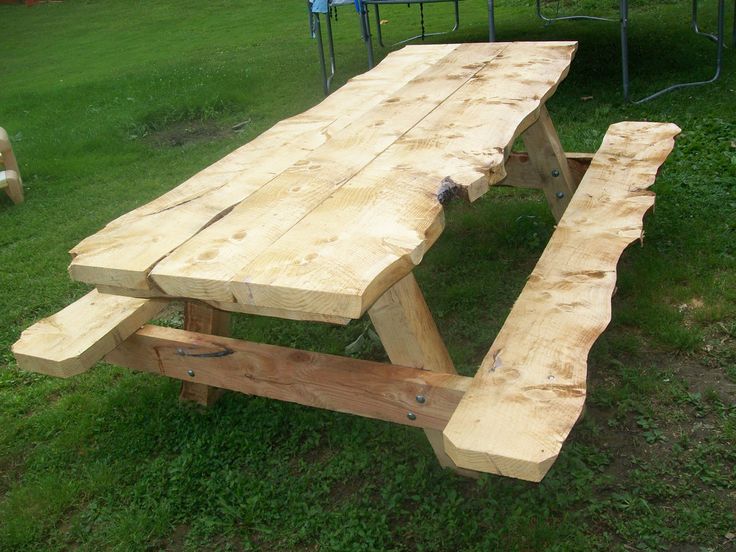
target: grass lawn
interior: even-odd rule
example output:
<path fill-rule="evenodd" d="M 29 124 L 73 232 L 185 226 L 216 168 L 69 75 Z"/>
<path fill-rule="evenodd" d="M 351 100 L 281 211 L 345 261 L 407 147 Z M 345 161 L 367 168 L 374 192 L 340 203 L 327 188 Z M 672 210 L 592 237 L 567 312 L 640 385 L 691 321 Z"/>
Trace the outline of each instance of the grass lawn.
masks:
<path fill-rule="evenodd" d="M 595 151 L 608 125 L 619 120 L 672 120 L 684 130 L 656 183 L 657 208 L 647 216 L 645 246 L 633 245 L 622 258 L 612 323 L 590 353 L 588 410 L 547 477 L 538 485 L 492 476 L 470 481 L 439 469 L 422 432 L 410 428 L 231 393 L 209 410 L 179 402 L 177 382 L 101 364 L 78 378 L 60 380 L 19 371 L 9 349 L 24 328 L 82 296 L 88 288 L 67 278 L 68 249 L 109 221 L 161 194 L 279 121 L 321 101 L 315 43 L 309 39 L 302 1 L 70 0 L 33 6 L 1 5 L 0 122 L 13 139 L 26 186 L 26 202 L 16 206 L 0 197 L 0 551 L 96 550 L 469 550 L 736 550 L 736 61 L 733 48 L 726 50 L 724 76 L 713 85 L 680 91 L 641 106 L 622 102 L 616 24 L 577 22 L 544 26 L 535 18 L 531 0 L 498 2 L 499 40 L 579 39 L 580 48 L 569 75 L 548 105 L 564 145 L 569 151 Z M 542 196 L 519 190 L 495 190 L 472 206 L 455 203 L 448 208 L 447 229 L 416 273 L 459 371 L 473 374 L 554 228 Z M 631 17 L 632 87 L 637 97 L 675 80 L 709 76 L 713 45 L 688 31 L 688 1 L 633 2 Z M 239 316 L 233 328 L 237 337 L 339 354 L 365 330 L 366 319 L 342 328 Z M 344 7 L 335 26 L 339 66 L 335 87 L 366 68 L 355 16 Z M 485 1 L 462 1 L 461 31 L 438 40 L 483 41 L 487 35 Z M 397 6 L 382 11 L 387 42 L 417 31 L 418 9 Z M 448 24 L 450 7 L 426 6 L 428 28 Z M 713 3 L 702 3 L 702 25 L 713 26 Z M 368 342 L 361 355 L 384 360 L 381 348 Z M 610 11 L 616 7 L 586 0 L 572 5 Z"/>

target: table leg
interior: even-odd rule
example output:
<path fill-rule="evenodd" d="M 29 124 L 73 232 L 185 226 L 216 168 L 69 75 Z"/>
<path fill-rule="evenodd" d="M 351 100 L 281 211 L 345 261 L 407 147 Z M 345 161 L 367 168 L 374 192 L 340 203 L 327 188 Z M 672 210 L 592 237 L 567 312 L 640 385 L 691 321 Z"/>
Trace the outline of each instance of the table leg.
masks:
<path fill-rule="evenodd" d="M 413 274 L 410 273 L 391 288 L 370 308 L 369 315 L 387 353 L 392 363 L 438 372 L 456 374 L 455 368 Z M 425 433 L 441 465 L 450 468 L 463 475 L 477 477 L 477 472 L 458 468 L 444 451 L 442 431 L 425 428 Z M 421 409 L 421 403 L 417 403 L 417 409 Z"/>
<path fill-rule="evenodd" d="M 196 332 L 224 336 L 228 336 L 230 332 L 230 314 L 203 303 L 187 301 L 184 308 L 184 329 Z M 216 402 L 225 390 L 216 387 L 194 382 L 183 381 L 180 393 L 180 400 L 196 402 L 204 406 L 210 406 Z"/>
<path fill-rule="evenodd" d="M 571 174 L 566 157 L 553 124 L 546 107 L 542 106 L 539 117 L 522 135 L 531 162 L 539 174 L 544 192 L 551 210 L 556 220 L 560 220 L 575 190 L 574 180 Z"/>

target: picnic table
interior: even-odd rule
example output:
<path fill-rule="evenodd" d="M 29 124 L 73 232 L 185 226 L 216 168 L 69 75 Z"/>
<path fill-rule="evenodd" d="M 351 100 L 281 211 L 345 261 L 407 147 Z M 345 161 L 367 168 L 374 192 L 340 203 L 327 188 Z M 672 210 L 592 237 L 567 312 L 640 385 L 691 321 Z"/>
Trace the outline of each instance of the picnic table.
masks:
<path fill-rule="evenodd" d="M 584 406 L 588 350 L 609 322 L 618 259 L 628 244 L 642 237 L 642 216 L 655 202 L 649 190 L 680 129 L 669 123 L 627 122 L 611 125 L 597 154 L 565 154 L 545 105 L 567 73 L 577 46 L 574 42 L 407 45 L 306 112 L 285 120 L 161 197 L 118 218 L 73 248 L 69 275 L 96 288 L 67 308 L 27 329 L 12 349 L 21 368 L 62 377 L 77 375 L 101 361 L 183 380 L 182 397 L 210 404 L 222 388 L 424 428 L 440 463 L 466 474 L 489 472 L 538 482 L 547 473 Z M 557 221 L 556 230 L 509 315 L 473 378 L 458 375 L 412 271 L 444 230 L 446 201 L 476 200 L 496 184 L 542 189 Z M 392 365 L 227 338 L 229 312 L 343 325 L 368 313 Z M 185 299 L 184 330 L 146 324 L 173 300 Z M 517 136 L 523 139 L 527 153 L 511 152 Z"/>

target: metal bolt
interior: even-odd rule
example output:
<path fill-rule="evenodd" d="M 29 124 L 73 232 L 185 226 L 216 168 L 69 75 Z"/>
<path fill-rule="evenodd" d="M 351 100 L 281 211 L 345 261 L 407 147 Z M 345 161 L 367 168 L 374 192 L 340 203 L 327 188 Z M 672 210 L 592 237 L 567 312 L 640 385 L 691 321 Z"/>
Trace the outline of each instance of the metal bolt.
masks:
<path fill-rule="evenodd" d="M 423 395 L 420 394 L 416 396 L 416 399 L 417 403 L 422 404 L 424 404 L 426 401 L 426 397 Z"/>
<path fill-rule="evenodd" d="M 563 199 L 565 196 L 564 192 L 560 191 L 559 191 L 555 193 L 557 199 Z"/>
<path fill-rule="evenodd" d="M 407 417 L 408 419 L 413 421 L 416 420 L 416 414 L 412 412 L 408 412 Z"/>
<path fill-rule="evenodd" d="M 190 377 L 194 377 L 195 376 L 195 372 L 191 369 L 187 371 L 187 373 Z"/>
<path fill-rule="evenodd" d="M 560 176 L 560 172 L 558 169 L 554 169 L 551 171 L 551 175 L 556 178 Z"/>

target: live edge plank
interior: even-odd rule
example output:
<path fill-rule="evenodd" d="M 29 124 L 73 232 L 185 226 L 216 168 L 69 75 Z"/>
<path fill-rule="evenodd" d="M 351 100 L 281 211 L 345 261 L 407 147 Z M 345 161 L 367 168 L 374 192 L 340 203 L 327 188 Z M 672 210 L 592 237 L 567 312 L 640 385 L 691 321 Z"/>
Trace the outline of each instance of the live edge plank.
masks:
<path fill-rule="evenodd" d="M 219 219 L 233 207 L 291 166 L 299 162 L 341 130 L 351 124 L 457 47 L 457 45 L 433 45 L 421 48 L 409 47 L 388 55 L 373 71 L 352 79 L 336 93 L 308 111 L 280 122 L 258 137 L 195 175 L 163 196 L 113 221 L 98 233 L 85 239 L 70 251 L 73 258 L 69 271 L 73 279 L 96 285 L 118 286 L 144 292 L 149 290 L 148 272 L 157 262 L 211 223 Z"/>
<path fill-rule="evenodd" d="M 503 178 L 505 157 L 515 138 L 537 120 L 544 103 L 567 73 L 576 48 L 576 43 L 512 43 L 487 63 L 461 88 L 399 138 L 371 163 L 242 268 L 226 286 L 238 302 L 358 318 L 392 285 L 410 272 L 440 235 L 444 227 L 444 211 L 436 196 L 442 184 L 452 183 L 471 201 L 484 194 L 492 183 Z M 230 214 L 207 229 L 211 236 Z M 214 241 L 218 243 L 227 239 L 226 234 Z"/>
<path fill-rule="evenodd" d="M 612 125 L 536 267 L 474 378 L 471 386 L 444 431 L 446 451 L 458 466 L 533 481 L 540 481 L 557 457 L 562 445 L 582 411 L 586 393 L 587 356 L 591 346 L 611 319 L 611 297 L 616 281 L 616 264 L 625 247 L 642 236 L 642 217 L 654 202 L 654 195 L 646 189 L 654 183 L 657 171 L 672 149 L 680 129 L 673 124 L 628 122 Z"/>
<path fill-rule="evenodd" d="M 133 369 L 265 397 L 424 428 L 443 429 L 472 379 L 452 374 L 435 373 L 424 370 L 286 348 L 168 328 L 146 325 L 105 357 L 108 362 Z M 425 404 L 417 405 L 416 395 L 425 395 Z M 410 420 L 407 416 L 408 411 L 416 412 L 416 420 Z"/>
<path fill-rule="evenodd" d="M 70 377 L 86 371 L 104 356 L 162 310 L 168 301 L 142 299 L 103 294 L 94 290 L 57 313 L 36 323 L 23 332 L 19 340 L 11 347 L 20 369 L 60 377 Z"/>

